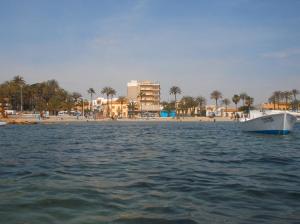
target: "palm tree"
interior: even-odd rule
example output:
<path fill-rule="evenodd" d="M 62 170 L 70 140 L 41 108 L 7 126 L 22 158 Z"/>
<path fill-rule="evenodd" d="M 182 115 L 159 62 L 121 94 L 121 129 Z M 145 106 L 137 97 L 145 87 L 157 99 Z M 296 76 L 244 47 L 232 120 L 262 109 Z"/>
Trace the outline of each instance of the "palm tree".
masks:
<path fill-rule="evenodd" d="M 12 81 L 17 85 L 19 86 L 23 85 L 27 84 L 26 83 L 23 77 L 18 75 L 19 76 L 14 76 Z"/>
<path fill-rule="evenodd" d="M 299 95 L 300 94 L 299 90 L 295 89 L 294 89 L 290 92 L 292 92 L 294 99 L 295 100 L 297 100 L 297 95 Z"/>
<path fill-rule="evenodd" d="M 285 92 L 283 91 L 279 91 L 279 99 L 278 99 L 280 103 L 281 101 L 284 105 L 285 99 Z M 278 109 L 279 109 L 279 108 L 278 107 Z"/>
<path fill-rule="evenodd" d="M 273 108 L 275 111 L 276 107 L 276 97 L 274 94 L 268 99 L 269 103 L 272 103 L 273 104 Z"/>
<path fill-rule="evenodd" d="M 123 117 L 123 105 L 126 101 L 126 97 L 123 96 L 119 96 L 118 101 L 121 105 L 121 117 Z"/>
<path fill-rule="evenodd" d="M 109 110 L 110 112 L 109 107 L 109 97 L 111 94 L 111 92 L 112 88 L 110 87 L 105 87 L 101 90 L 101 94 L 102 94 L 106 95 L 107 101 L 107 115 L 105 116 L 109 116 Z"/>
<path fill-rule="evenodd" d="M 113 96 L 117 95 L 116 94 L 116 90 L 112 88 L 110 88 L 109 94 L 111 97 L 111 109 L 112 107 L 112 102 Z M 112 114 L 109 115 L 112 116 Z"/>
<path fill-rule="evenodd" d="M 181 94 L 182 92 L 180 88 L 181 87 L 176 86 L 172 86 L 169 91 L 170 96 L 171 95 L 174 95 L 175 103 L 175 108 L 176 118 L 177 116 L 177 95 Z"/>
<path fill-rule="evenodd" d="M 240 99 L 241 99 L 243 103 L 243 108 L 245 106 L 245 102 L 248 97 L 248 94 L 244 92 L 240 94 Z"/>
<path fill-rule="evenodd" d="M 142 118 L 142 105 L 143 97 L 147 96 L 146 95 L 145 92 L 141 92 L 140 90 L 140 94 L 139 92 L 138 96 L 140 99 L 141 115 Z"/>
<path fill-rule="evenodd" d="M 222 93 L 217 90 L 214 90 L 211 94 L 211 99 L 214 99 L 216 104 L 216 111 L 218 108 L 218 100 L 222 98 Z"/>
<path fill-rule="evenodd" d="M 185 96 L 183 97 L 182 98 L 179 103 L 179 108 L 185 113 L 183 114 L 187 114 L 189 110 L 190 111 L 190 115 L 193 116 L 194 116 L 195 109 L 198 105 L 198 104 L 194 98 L 190 96 Z"/>
<path fill-rule="evenodd" d="M 226 98 L 222 100 L 222 102 L 225 106 L 225 111 L 227 117 L 227 109 L 229 104 L 230 106 L 230 100 L 227 98 Z"/>
<path fill-rule="evenodd" d="M 89 93 L 87 94 L 90 94 L 91 103 L 90 104 L 90 111 L 92 111 L 92 106 L 93 94 L 95 94 L 96 93 L 94 89 L 93 88 L 89 88 L 87 92 Z"/>
<path fill-rule="evenodd" d="M 275 91 L 274 93 L 273 91 L 274 100 L 277 104 L 277 109 L 279 110 L 280 103 L 282 98 L 282 92 L 280 91 Z"/>
<path fill-rule="evenodd" d="M 195 100 L 198 105 L 200 109 L 200 115 L 201 113 L 203 108 L 206 103 L 206 99 L 204 97 L 200 96 L 198 96 L 198 98 L 197 96 Z"/>
<path fill-rule="evenodd" d="M 26 83 L 23 77 L 18 75 L 16 76 L 14 76 L 13 79 L 13 83 L 20 88 L 20 109 L 22 113 L 23 110 L 23 88 Z"/>
<path fill-rule="evenodd" d="M 290 92 L 292 92 L 294 99 L 295 104 L 294 102 L 294 104 L 296 108 L 296 109 L 298 113 L 298 104 L 297 95 L 300 94 L 299 90 L 295 89 L 294 89 Z"/>
<path fill-rule="evenodd" d="M 130 102 L 129 102 L 127 106 L 128 108 L 128 115 L 131 119 L 132 118 L 136 110 L 137 104 L 137 103 L 132 101 Z"/>
<path fill-rule="evenodd" d="M 290 101 L 292 96 L 292 92 L 288 91 L 284 91 L 283 94 L 283 96 L 285 100 L 286 110 L 290 109 L 289 108 L 289 101 Z"/>
<path fill-rule="evenodd" d="M 236 112 L 238 112 L 237 104 L 238 104 L 240 100 L 240 96 L 236 94 L 232 97 L 232 102 L 235 104 L 236 108 Z"/>
<path fill-rule="evenodd" d="M 249 96 L 245 99 L 245 104 L 248 108 L 248 110 L 249 112 L 252 104 L 253 106 L 254 100 L 255 99 Z"/>
<path fill-rule="evenodd" d="M 82 95 L 81 94 L 77 92 L 73 92 L 72 95 L 72 96 L 74 99 L 76 103 L 80 97 L 81 99 Z"/>

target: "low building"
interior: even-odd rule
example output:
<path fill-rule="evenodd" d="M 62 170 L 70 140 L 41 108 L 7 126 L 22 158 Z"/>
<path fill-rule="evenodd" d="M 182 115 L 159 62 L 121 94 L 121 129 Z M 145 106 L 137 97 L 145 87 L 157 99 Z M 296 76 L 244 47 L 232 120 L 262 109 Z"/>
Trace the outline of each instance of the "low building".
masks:
<path fill-rule="evenodd" d="M 234 118 L 236 113 L 239 113 L 239 116 L 241 113 L 234 108 L 228 107 L 226 110 L 226 107 L 221 106 L 216 109 L 216 106 L 214 105 L 207 105 L 206 108 L 206 116 L 209 117 L 213 116 L 224 117 Z"/>
<path fill-rule="evenodd" d="M 99 113 L 100 113 L 105 117 L 120 117 L 127 118 L 128 116 L 128 101 L 126 98 L 123 102 L 118 99 L 120 98 L 114 98 L 107 100 L 106 98 L 98 97 L 97 99 L 93 100 L 93 109 Z"/>
<path fill-rule="evenodd" d="M 128 117 L 128 100 L 124 101 L 126 102 L 121 102 L 117 99 L 118 100 L 112 101 L 112 104 L 108 107 L 110 107 L 111 115 L 111 117 L 126 118 Z"/>
<path fill-rule="evenodd" d="M 287 110 L 291 109 L 291 105 L 289 102 L 288 104 L 284 103 L 263 103 L 261 107 L 263 108 L 261 109 L 268 110 Z"/>

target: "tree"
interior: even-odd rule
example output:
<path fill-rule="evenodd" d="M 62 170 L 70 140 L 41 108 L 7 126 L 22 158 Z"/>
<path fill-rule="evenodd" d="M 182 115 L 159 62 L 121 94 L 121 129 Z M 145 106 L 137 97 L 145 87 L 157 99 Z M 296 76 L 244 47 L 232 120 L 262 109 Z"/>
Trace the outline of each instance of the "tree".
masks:
<path fill-rule="evenodd" d="M 108 117 L 110 113 L 109 104 L 109 97 L 111 93 L 112 88 L 107 86 L 105 87 L 101 90 L 101 94 L 106 95 L 107 103 L 107 114 L 106 116 Z"/>
<path fill-rule="evenodd" d="M 111 109 L 112 107 L 112 102 L 113 96 L 117 95 L 116 94 L 116 90 L 110 87 L 109 94 L 111 98 Z M 112 114 L 109 115 L 112 116 Z"/>
<path fill-rule="evenodd" d="M 204 97 L 200 96 L 198 96 L 197 98 L 196 96 L 195 102 L 197 103 L 200 110 L 200 114 L 201 114 L 203 110 L 203 106 L 204 107 L 206 103 L 206 99 Z"/>
<path fill-rule="evenodd" d="M 93 88 L 89 88 L 87 92 L 90 94 L 91 103 L 90 104 L 90 111 L 92 111 L 92 105 L 93 95 L 96 93 L 94 89 Z"/>
<path fill-rule="evenodd" d="M 242 100 L 243 104 L 243 108 L 245 106 L 245 102 L 248 97 L 248 94 L 244 92 L 240 94 L 240 100 Z"/>
<path fill-rule="evenodd" d="M 175 106 L 176 118 L 177 116 L 177 95 L 181 94 L 182 91 L 181 91 L 180 87 L 176 86 L 172 86 L 169 91 L 170 96 L 171 95 L 174 95 L 175 102 Z"/>
<path fill-rule="evenodd" d="M 240 96 L 236 94 L 232 97 L 232 102 L 235 104 L 236 108 L 236 112 L 238 112 L 238 108 L 237 105 L 240 101 Z"/>
<path fill-rule="evenodd" d="M 163 111 L 166 111 L 168 115 L 169 117 L 172 111 L 173 109 L 174 111 L 174 106 L 173 102 L 167 103 L 169 102 L 164 101 L 162 102 L 161 103 L 162 108 L 163 106 Z"/>
<path fill-rule="evenodd" d="M 227 109 L 229 104 L 230 106 L 230 100 L 227 98 L 226 98 L 222 100 L 222 102 L 225 106 L 225 111 L 227 115 Z"/>
<path fill-rule="evenodd" d="M 23 77 L 21 76 L 14 76 L 12 81 L 14 81 L 12 82 L 18 86 L 24 86 L 26 83 Z"/>
<path fill-rule="evenodd" d="M 181 100 L 180 100 L 178 104 L 178 109 L 177 107 L 178 111 L 179 111 L 183 114 L 186 115 L 188 111 L 189 107 L 188 97 L 184 96 L 183 96 Z"/>
<path fill-rule="evenodd" d="M 122 96 L 119 96 L 118 101 L 121 105 L 121 116 L 123 119 L 123 105 L 126 101 L 127 100 L 126 97 Z"/>
<path fill-rule="evenodd" d="M 0 99 L 3 104 L 6 108 L 4 109 L 11 109 L 16 110 L 21 109 L 33 111 L 34 113 L 37 111 L 48 111 L 52 114 L 56 114 L 59 110 L 63 110 L 67 109 L 69 111 L 73 108 L 74 104 L 75 95 L 68 93 L 65 89 L 61 88 L 56 80 L 49 80 L 39 83 L 30 84 L 26 84 L 25 80 L 21 76 L 16 76 L 11 80 L 0 84 Z"/>
<path fill-rule="evenodd" d="M 294 109 L 295 107 L 298 113 L 298 107 L 299 103 L 297 99 L 297 95 L 299 95 L 300 94 L 299 90 L 295 89 L 294 89 L 290 92 L 292 92 L 294 99 Z"/>
<path fill-rule="evenodd" d="M 282 97 L 282 92 L 280 91 L 275 91 L 274 93 L 273 91 L 274 100 L 277 104 L 277 109 L 279 109 L 280 104 Z"/>
<path fill-rule="evenodd" d="M 300 94 L 299 90 L 295 89 L 294 88 L 291 92 L 294 98 L 294 100 L 297 100 L 297 95 L 299 95 Z"/>
<path fill-rule="evenodd" d="M 19 76 L 15 76 L 13 79 L 13 83 L 20 89 L 20 109 L 22 113 L 23 110 L 23 87 L 24 87 L 26 83 L 23 77 L 18 75 Z"/>
<path fill-rule="evenodd" d="M 182 97 L 182 98 L 179 103 L 179 109 L 186 115 L 190 110 L 190 115 L 193 116 L 194 116 L 195 111 L 195 107 L 196 108 L 198 104 L 194 98 L 190 96 L 186 96 Z"/>
<path fill-rule="evenodd" d="M 73 92 L 72 95 L 72 96 L 76 103 L 77 102 L 79 101 L 77 100 L 83 96 L 81 94 L 77 92 Z"/>
<path fill-rule="evenodd" d="M 41 83 L 40 90 L 42 93 L 43 99 L 45 102 L 46 110 L 48 111 L 49 109 L 49 105 L 51 98 L 55 97 L 56 95 L 62 91 L 62 90 L 59 86 L 58 82 L 55 80 L 48 80 L 48 81 Z"/>
<path fill-rule="evenodd" d="M 289 108 L 289 103 L 292 98 L 292 92 L 288 91 L 284 91 L 283 94 L 284 100 L 285 98 L 285 107 L 287 111 Z"/>
<path fill-rule="evenodd" d="M 132 101 L 133 102 L 129 102 L 127 106 L 128 108 L 128 114 L 130 118 L 132 118 L 134 114 L 137 109 L 137 103 Z"/>
<path fill-rule="evenodd" d="M 285 99 L 285 92 L 283 91 L 279 91 L 279 104 L 281 101 L 284 105 Z M 280 109 L 279 106 L 278 109 Z"/>
<path fill-rule="evenodd" d="M 270 98 L 269 96 L 268 102 L 273 104 L 273 108 L 275 111 L 276 107 L 276 96 L 273 94 Z"/>
<path fill-rule="evenodd" d="M 211 99 L 214 99 L 215 100 L 216 110 L 218 109 L 218 100 L 222 98 L 222 93 L 217 90 L 214 90 L 211 94 Z"/>
<path fill-rule="evenodd" d="M 146 96 L 145 92 L 140 91 L 140 92 L 137 97 L 141 98 L 140 99 L 140 103 L 141 113 L 141 118 L 142 116 L 142 103 L 143 105 L 142 100 L 143 102 L 143 96 L 144 98 Z"/>
<path fill-rule="evenodd" d="M 249 96 L 245 99 L 245 106 L 249 107 L 248 108 L 248 113 L 250 111 L 251 107 L 252 106 L 254 102 L 254 98 L 253 98 Z"/>

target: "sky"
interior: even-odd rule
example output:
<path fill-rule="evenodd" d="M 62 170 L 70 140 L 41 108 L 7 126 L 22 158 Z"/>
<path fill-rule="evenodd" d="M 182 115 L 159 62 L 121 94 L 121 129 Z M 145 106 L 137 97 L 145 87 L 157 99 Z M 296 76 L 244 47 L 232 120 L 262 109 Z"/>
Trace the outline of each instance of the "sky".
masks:
<path fill-rule="evenodd" d="M 300 89 L 300 1 L 295 0 L 190 0 L 52 0 L 0 0 L 0 83 L 11 79 L 16 75 L 22 75 L 29 84 L 56 78 L 62 87 L 70 91 L 77 91 L 87 97 L 87 89 L 91 87 L 99 94 L 103 86 L 110 86 L 116 89 L 118 95 L 126 95 L 126 83 L 131 80 L 152 80 L 161 83 L 163 101 L 172 99 L 168 92 L 171 86 L 176 85 L 182 89 L 182 95 L 203 96 L 209 100 L 210 93 L 215 90 L 222 92 L 224 97 L 230 98 L 235 94 L 245 92 L 255 98 L 255 103 L 265 102 L 274 90 L 283 90 Z"/>

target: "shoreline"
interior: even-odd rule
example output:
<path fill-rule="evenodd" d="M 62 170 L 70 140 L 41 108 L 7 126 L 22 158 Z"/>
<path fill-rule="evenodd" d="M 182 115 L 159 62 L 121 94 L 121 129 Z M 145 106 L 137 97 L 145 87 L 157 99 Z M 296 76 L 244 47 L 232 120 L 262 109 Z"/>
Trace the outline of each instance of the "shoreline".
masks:
<path fill-rule="evenodd" d="M 125 118 L 114 120 L 108 118 L 98 119 L 85 119 L 81 118 L 77 119 L 76 117 L 51 117 L 47 119 L 43 119 L 39 120 L 34 118 L 32 118 L 12 117 L 14 118 L 5 118 L 0 120 L 5 122 L 9 125 L 23 125 L 44 124 L 48 124 L 67 123 L 71 123 L 69 122 L 76 123 L 99 122 L 234 122 L 235 120 L 233 119 L 221 117 L 210 118 L 206 117 L 186 117 L 182 118 L 182 117 L 177 119 L 175 118 L 143 118 L 145 119 L 137 118 L 129 119 L 131 118 Z"/>

